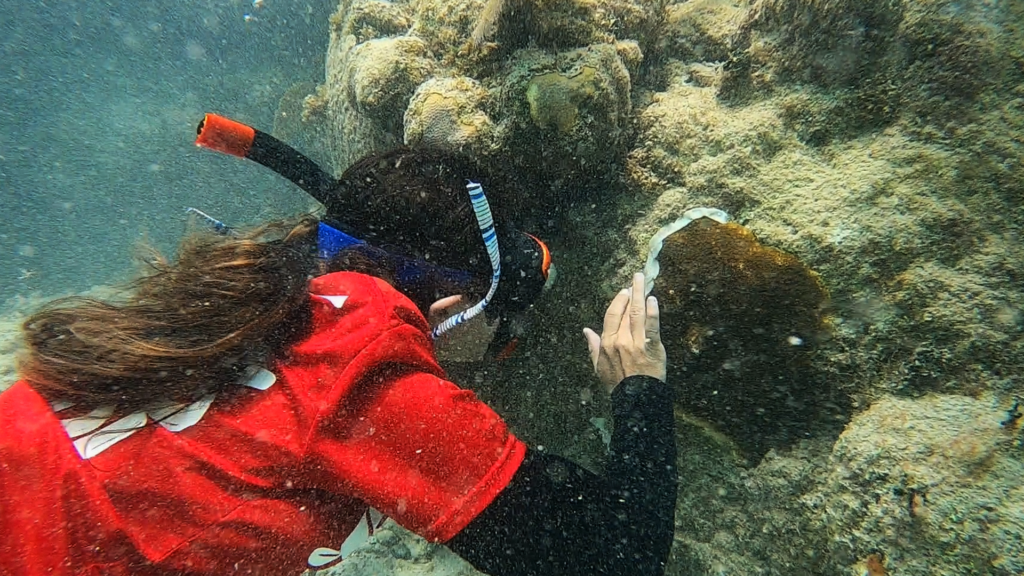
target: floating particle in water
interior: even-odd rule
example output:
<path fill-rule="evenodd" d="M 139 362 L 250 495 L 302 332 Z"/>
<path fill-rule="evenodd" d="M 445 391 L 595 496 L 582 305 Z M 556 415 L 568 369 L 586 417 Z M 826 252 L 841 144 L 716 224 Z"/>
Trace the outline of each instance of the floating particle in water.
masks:
<path fill-rule="evenodd" d="M 590 404 L 593 402 L 594 396 L 592 389 L 588 388 L 581 388 L 579 394 L 580 404 L 585 406 Z"/>
<path fill-rule="evenodd" d="M 141 50 L 144 46 L 143 40 L 137 35 L 131 32 L 130 32 L 123 35 L 121 39 L 124 46 L 128 49 L 134 51 Z"/>
<path fill-rule="evenodd" d="M 194 61 L 203 60 L 206 58 L 206 49 L 196 41 L 190 41 L 186 43 L 185 50 L 185 56 L 189 59 Z"/>

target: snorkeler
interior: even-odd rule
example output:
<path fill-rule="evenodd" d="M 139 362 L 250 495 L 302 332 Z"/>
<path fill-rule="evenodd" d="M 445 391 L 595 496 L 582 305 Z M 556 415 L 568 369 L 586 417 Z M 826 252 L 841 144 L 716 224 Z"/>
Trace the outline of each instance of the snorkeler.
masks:
<path fill-rule="evenodd" d="M 487 292 L 492 269 L 485 244 L 481 243 L 474 212 L 465 189 L 468 181 L 480 182 L 487 190 L 499 184 L 465 156 L 429 150 L 398 149 L 366 157 L 353 164 L 337 180 L 298 151 L 270 135 L 246 125 L 215 114 L 207 114 L 197 128 L 197 145 L 261 163 L 293 182 L 325 207 L 324 222 L 362 244 L 350 247 L 360 253 L 358 259 L 406 273 L 392 272 L 396 288 L 411 298 L 426 315 L 428 305 L 447 295 L 462 293 L 477 300 Z M 507 221 L 508 207 L 499 205 L 493 211 L 494 236 L 502 252 L 502 271 L 498 289 L 486 311 L 488 319 L 497 320 L 497 333 L 489 352 L 490 357 L 506 354 L 514 346 L 520 317 L 536 300 L 551 277 L 551 255 L 546 245 L 534 236 L 515 229 Z M 510 194 L 490 194 L 491 201 L 500 201 Z"/>
<path fill-rule="evenodd" d="M 322 257 L 318 219 L 306 218 L 228 234 L 197 234 L 183 241 L 176 262 L 156 260 L 128 298 L 117 302 L 76 299 L 55 302 L 24 321 L 26 352 L 20 367 L 21 379 L 0 398 L 0 573 L 25 575 L 102 574 L 294 574 L 340 561 L 387 516 L 431 541 L 441 542 L 491 576 L 662 574 L 672 540 L 676 489 L 674 416 L 655 299 L 645 299 L 642 274 L 610 302 L 601 334 L 585 331 L 595 370 L 612 398 L 615 427 L 604 477 L 516 439 L 499 416 L 470 393 L 447 381 L 434 356 L 429 323 L 409 299 L 378 278 L 344 270 L 344 259 Z"/>

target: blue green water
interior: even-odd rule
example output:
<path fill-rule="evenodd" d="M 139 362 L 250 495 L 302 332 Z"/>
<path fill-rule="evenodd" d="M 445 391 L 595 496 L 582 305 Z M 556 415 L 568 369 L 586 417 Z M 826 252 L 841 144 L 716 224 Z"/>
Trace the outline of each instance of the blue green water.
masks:
<path fill-rule="evenodd" d="M 329 0 L 267 1 L 256 11 L 249 1 L 107 2 L 18 2 L 6 0 L 0 3 L 0 229 L 0 300 L 36 292 L 46 295 L 81 290 L 117 279 L 131 270 L 131 247 L 144 239 L 168 251 L 184 229 L 184 208 L 195 205 L 227 221 L 254 221 L 272 215 L 293 213 L 309 206 L 305 197 L 271 173 L 193 146 L 195 127 L 205 111 L 215 111 L 270 129 L 281 96 L 294 82 L 322 80 L 329 14 L 337 5 Z"/>

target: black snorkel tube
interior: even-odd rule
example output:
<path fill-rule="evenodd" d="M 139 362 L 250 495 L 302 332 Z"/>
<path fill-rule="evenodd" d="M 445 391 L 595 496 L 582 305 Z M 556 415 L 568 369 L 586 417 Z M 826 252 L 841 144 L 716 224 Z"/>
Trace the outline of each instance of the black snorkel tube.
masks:
<path fill-rule="evenodd" d="M 196 145 L 256 162 L 271 169 L 294 183 L 320 203 L 328 205 L 330 192 L 337 187 L 339 181 L 322 169 L 313 161 L 290 146 L 270 135 L 239 122 L 214 114 L 206 114 L 197 127 Z"/>

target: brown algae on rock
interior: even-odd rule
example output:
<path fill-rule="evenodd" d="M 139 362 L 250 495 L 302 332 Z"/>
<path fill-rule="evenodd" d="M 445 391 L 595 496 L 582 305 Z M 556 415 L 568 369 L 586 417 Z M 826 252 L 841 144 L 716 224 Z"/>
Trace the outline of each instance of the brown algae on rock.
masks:
<path fill-rule="evenodd" d="M 760 456 L 771 446 L 801 430 L 821 407 L 815 400 L 823 390 L 812 389 L 823 384 L 815 380 L 809 356 L 816 342 L 827 332 L 826 311 L 829 295 L 818 275 L 794 256 L 761 244 L 750 230 L 730 221 L 721 210 L 692 209 L 654 236 L 645 272 L 660 304 L 663 341 L 671 361 L 670 380 L 679 383 L 677 401 L 683 409 L 712 423 L 751 453 Z"/>

